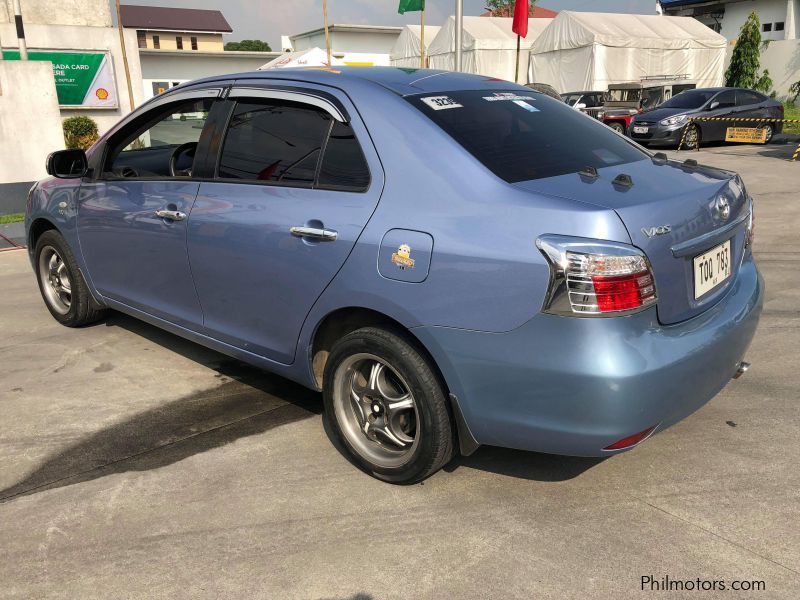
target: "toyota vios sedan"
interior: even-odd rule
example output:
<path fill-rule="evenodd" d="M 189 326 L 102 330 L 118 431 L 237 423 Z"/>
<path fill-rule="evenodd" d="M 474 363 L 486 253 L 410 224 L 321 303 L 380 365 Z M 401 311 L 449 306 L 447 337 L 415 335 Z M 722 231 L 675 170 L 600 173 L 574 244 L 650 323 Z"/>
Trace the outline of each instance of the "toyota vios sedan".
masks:
<path fill-rule="evenodd" d="M 784 108 L 782 104 L 756 91 L 738 88 L 706 88 L 689 90 L 680 93 L 653 109 L 635 116 L 630 124 L 629 135 L 639 143 L 656 145 L 678 145 L 682 138 L 684 147 L 694 149 L 702 141 L 725 141 L 727 127 L 762 127 L 766 132 L 766 143 L 770 142 L 774 134 L 782 132 L 782 124 L 766 122 L 762 124 L 731 120 L 739 118 L 758 119 L 784 119 Z M 701 119 L 713 118 L 716 120 L 705 120 L 689 121 L 690 117 Z"/>
<path fill-rule="evenodd" d="M 30 190 L 26 222 L 31 259 L 47 309 L 65 326 L 81 326 L 98 319 L 106 308 L 120 311 L 322 392 L 328 426 L 355 463 L 378 478 L 399 484 L 422 480 L 459 453 L 469 454 L 482 444 L 569 455 L 606 456 L 625 451 L 697 410 L 740 372 L 761 311 L 763 284 L 752 257 L 753 202 L 737 174 L 654 156 L 590 117 L 531 89 L 485 77 L 428 70 L 337 68 L 246 73 L 188 83 L 150 100 L 107 133 L 88 153 L 66 149 L 48 157 L 49 177 Z"/>

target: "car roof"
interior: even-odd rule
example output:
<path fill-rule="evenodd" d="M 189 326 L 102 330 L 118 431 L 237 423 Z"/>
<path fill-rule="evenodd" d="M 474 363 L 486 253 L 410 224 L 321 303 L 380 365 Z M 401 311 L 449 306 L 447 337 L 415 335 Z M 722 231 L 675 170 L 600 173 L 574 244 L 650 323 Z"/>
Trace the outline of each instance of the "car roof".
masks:
<path fill-rule="evenodd" d="M 604 93 L 604 92 L 597 90 L 584 90 L 582 91 L 575 91 L 565 92 L 560 95 L 564 96 L 562 95 L 584 94 L 594 94 L 598 93 L 600 94 Z"/>
<path fill-rule="evenodd" d="M 245 79 L 268 82 L 272 80 L 291 80 L 308 83 L 334 86 L 345 90 L 349 87 L 371 83 L 402 96 L 437 91 L 452 91 L 474 89 L 496 89 L 519 88 L 518 84 L 492 77 L 441 70 L 388 67 L 334 67 L 273 69 L 216 76 L 190 82 L 171 89 L 185 89 L 189 86 L 194 86 L 221 81 Z"/>

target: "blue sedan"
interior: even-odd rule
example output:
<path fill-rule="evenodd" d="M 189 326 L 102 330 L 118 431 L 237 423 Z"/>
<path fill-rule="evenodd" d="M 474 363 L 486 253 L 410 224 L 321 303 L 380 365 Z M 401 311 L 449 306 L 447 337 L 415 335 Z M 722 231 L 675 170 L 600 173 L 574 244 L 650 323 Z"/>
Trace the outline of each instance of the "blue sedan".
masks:
<path fill-rule="evenodd" d="M 322 392 L 326 422 L 354 463 L 381 480 L 397 483 L 419 482 L 454 458 L 486 444 L 565 455 L 606 456 L 625 451 L 697 410 L 747 367 L 743 360 L 760 316 L 764 284 L 752 259 L 753 201 L 737 174 L 651 154 L 587 116 L 534 90 L 491 78 L 438 71 L 385 68 L 339 68 L 258 72 L 217 77 L 182 85 L 147 102 L 103 136 L 90 151 L 62 150 L 48 157 L 48 177 L 30 191 L 26 221 L 31 260 L 47 308 L 58 322 L 73 327 L 94 323 L 109 309 L 124 313 Z"/>

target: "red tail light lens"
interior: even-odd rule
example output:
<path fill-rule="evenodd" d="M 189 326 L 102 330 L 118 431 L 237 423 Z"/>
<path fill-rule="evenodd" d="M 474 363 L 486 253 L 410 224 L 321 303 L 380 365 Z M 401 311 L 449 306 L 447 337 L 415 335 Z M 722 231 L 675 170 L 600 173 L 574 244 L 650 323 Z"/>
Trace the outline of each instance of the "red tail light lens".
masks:
<path fill-rule="evenodd" d="M 649 262 L 637 248 L 617 243 L 547 235 L 537 239 L 537 245 L 549 261 L 551 272 L 551 282 L 544 308 L 545 312 L 584 316 L 604 316 L 610 313 L 621 314 L 640 309 L 656 302 L 655 285 Z"/>
<path fill-rule="evenodd" d="M 622 439 L 602 449 L 606 451 L 623 450 L 634 446 L 640 443 L 650 436 L 659 425 L 655 425 L 645 430 Z"/>

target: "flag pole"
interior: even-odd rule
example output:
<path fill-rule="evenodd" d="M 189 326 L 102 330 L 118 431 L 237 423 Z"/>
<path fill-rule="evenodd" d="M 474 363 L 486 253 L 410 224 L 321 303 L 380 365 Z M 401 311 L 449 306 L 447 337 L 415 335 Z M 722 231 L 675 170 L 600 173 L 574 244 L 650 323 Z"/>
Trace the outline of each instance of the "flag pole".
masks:
<path fill-rule="evenodd" d="M 455 0 L 455 7 L 455 71 L 459 73 L 462 69 L 462 41 L 463 19 L 463 0 Z"/>
<path fill-rule="evenodd" d="M 519 83 L 519 69 L 520 55 L 521 37 L 518 33 L 517 37 L 516 54 L 515 77 L 515 83 Z"/>
<path fill-rule="evenodd" d="M 115 4 L 118 30 L 119 35 L 122 59 L 126 80 L 127 88 L 130 110 L 133 111 L 135 107 L 130 70 L 127 55 L 124 33 L 124 29 L 121 16 L 120 0 L 116 0 Z"/>
<path fill-rule="evenodd" d="M 327 58 L 327 63 L 328 67 L 331 67 L 331 48 L 327 12 L 327 0 L 323 0 L 323 9 L 324 27 L 326 44 Z"/>
<path fill-rule="evenodd" d="M 420 67 L 424 69 L 426 65 L 425 64 L 426 47 L 425 46 L 425 4 L 424 0 L 423 0 L 420 19 L 421 27 L 420 39 L 421 53 L 421 62 Z"/>

